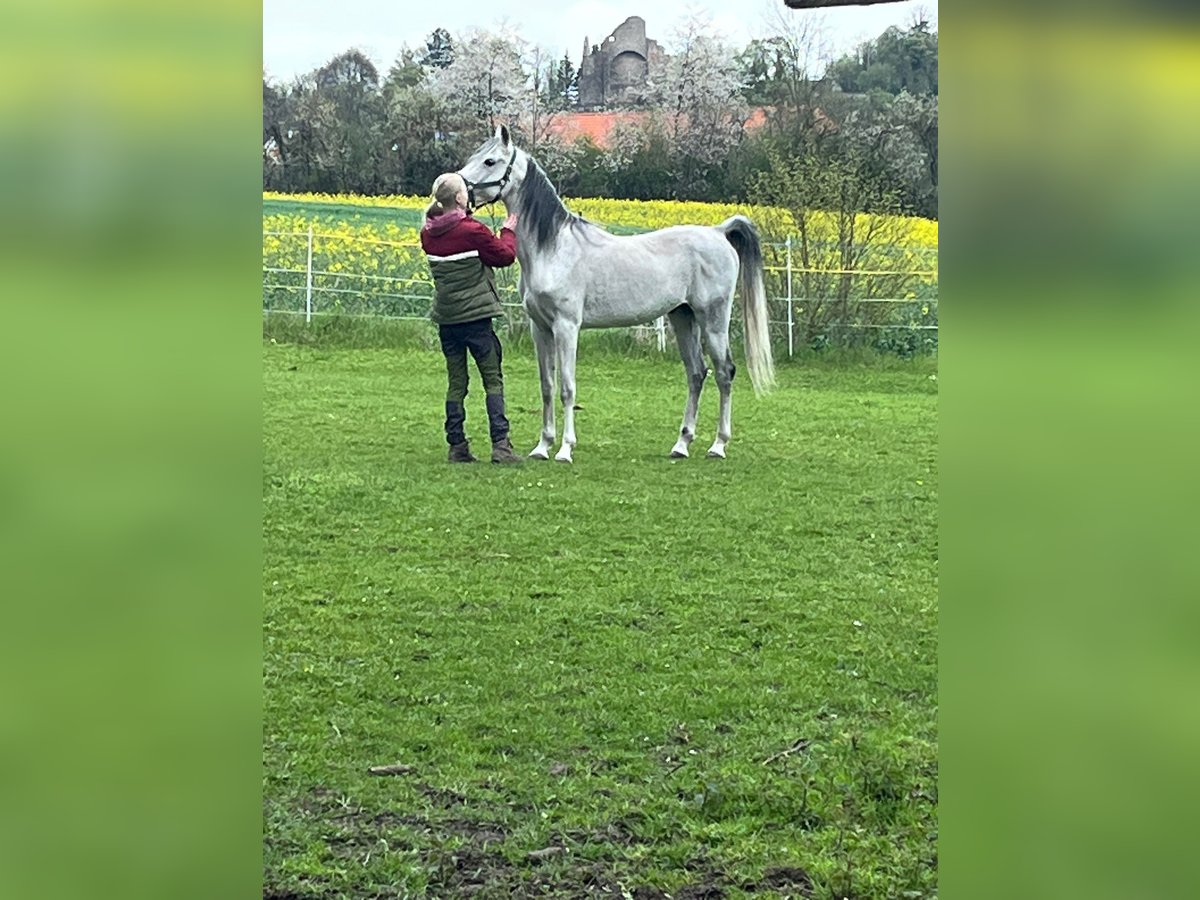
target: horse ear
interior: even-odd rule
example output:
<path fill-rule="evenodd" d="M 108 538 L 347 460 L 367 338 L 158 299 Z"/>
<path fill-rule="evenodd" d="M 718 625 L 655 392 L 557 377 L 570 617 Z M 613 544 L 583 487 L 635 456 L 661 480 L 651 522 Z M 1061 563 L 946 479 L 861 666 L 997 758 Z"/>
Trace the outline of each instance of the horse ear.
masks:
<path fill-rule="evenodd" d="M 506 147 L 510 145 L 511 141 L 511 137 L 507 125 L 502 124 L 498 126 L 496 136 L 500 141 L 502 145 Z"/>

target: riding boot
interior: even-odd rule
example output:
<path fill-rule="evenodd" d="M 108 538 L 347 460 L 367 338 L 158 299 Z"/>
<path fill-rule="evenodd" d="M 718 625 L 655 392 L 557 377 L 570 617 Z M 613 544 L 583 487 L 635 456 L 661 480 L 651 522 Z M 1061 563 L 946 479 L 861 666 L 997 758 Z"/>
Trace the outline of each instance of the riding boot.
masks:
<path fill-rule="evenodd" d="M 505 438 L 493 443 L 491 461 L 498 464 L 519 464 L 524 461 L 515 452 L 509 439 Z"/>
<path fill-rule="evenodd" d="M 508 437 L 509 423 L 505 414 L 505 402 L 502 394 L 490 394 L 485 397 L 489 421 L 489 430 L 492 443 L 492 462 L 502 464 L 514 464 L 522 461 L 515 453 Z"/>
<path fill-rule="evenodd" d="M 451 445 L 448 452 L 448 461 L 452 463 L 469 463 L 477 461 L 477 458 L 470 452 L 469 443 L 465 441 L 462 443 Z"/>
<path fill-rule="evenodd" d="M 465 408 L 463 402 L 447 401 L 445 405 L 446 414 L 445 427 L 447 442 L 450 446 L 448 457 L 449 462 L 473 462 L 477 459 L 470 453 L 469 446 L 464 433 L 465 415 Z"/>

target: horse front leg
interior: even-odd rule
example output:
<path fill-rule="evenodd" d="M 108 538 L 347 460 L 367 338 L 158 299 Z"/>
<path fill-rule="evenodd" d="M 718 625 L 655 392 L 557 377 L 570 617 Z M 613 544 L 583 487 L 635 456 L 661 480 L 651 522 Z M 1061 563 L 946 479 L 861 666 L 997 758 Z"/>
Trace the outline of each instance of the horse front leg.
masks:
<path fill-rule="evenodd" d="M 531 331 L 535 345 L 535 350 L 538 363 L 543 409 L 543 424 L 539 442 L 529 455 L 533 459 L 547 460 L 556 437 L 556 426 L 554 404 L 554 379 L 555 357 L 554 337 L 551 330 L 531 320 Z"/>
<path fill-rule="evenodd" d="M 563 406 L 564 429 L 562 443 L 555 459 L 562 462 L 572 462 L 572 453 L 576 440 L 574 421 L 574 410 L 576 398 L 575 381 L 575 368 L 579 327 L 573 323 L 557 323 L 554 328 L 554 342 L 558 363 L 560 386 L 560 395 Z"/>

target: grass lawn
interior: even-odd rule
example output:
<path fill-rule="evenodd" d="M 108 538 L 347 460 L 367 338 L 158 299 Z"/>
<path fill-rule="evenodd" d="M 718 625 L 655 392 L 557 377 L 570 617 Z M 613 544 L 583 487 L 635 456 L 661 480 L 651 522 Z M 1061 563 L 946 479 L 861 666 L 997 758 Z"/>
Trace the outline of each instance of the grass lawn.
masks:
<path fill-rule="evenodd" d="M 869 366 L 781 365 L 778 391 L 756 401 L 743 373 L 734 382 L 734 436 L 725 461 L 702 457 L 715 431 L 716 385 L 706 387 L 693 459 L 670 461 L 686 391 L 679 363 L 581 349 L 575 463 L 448 466 L 441 429 L 444 371 L 439 353 L 417 349 L 342 349 L 266 343 L 264 433 L 264 895 L 271 897 L 783 897 L 916 898 L 937 894 L 937 385 L 931 360 Z M 524 453 L 537 441 L 541 407 L 532 355 L 517 346 L 504 359 L 514 443 Z M 478 456 L 488 449 L 482 393 L 474 377 L 467 423 Z M 411 768 L 402 775 L 372 777 L 367 768 L 395 762 Z"/>

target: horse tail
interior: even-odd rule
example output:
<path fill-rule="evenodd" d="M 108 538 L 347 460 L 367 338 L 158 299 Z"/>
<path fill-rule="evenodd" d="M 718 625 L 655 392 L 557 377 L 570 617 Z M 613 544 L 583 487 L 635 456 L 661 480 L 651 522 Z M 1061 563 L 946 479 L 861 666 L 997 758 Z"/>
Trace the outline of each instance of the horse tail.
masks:
<path fill-rule="evenodd" d="M 770 340 L 763 272 L 763 260 L 760 241 L 756 228 L 750 219 L 741 215 L 736 215 L 717 226 L 733 247 L 738 256 L 747 366 L 750 379 L 756 394 L 767 393 L 775 384 L 774 366 Z"/>

